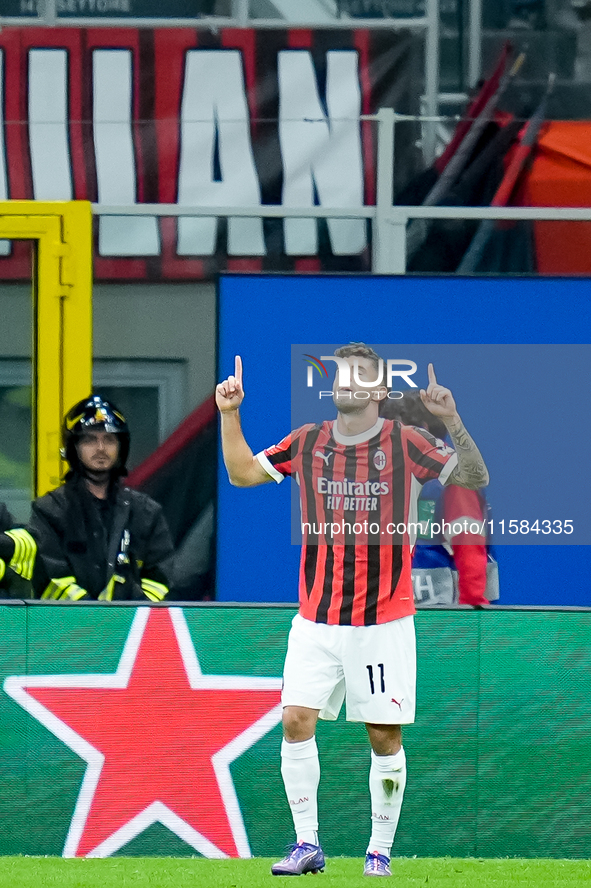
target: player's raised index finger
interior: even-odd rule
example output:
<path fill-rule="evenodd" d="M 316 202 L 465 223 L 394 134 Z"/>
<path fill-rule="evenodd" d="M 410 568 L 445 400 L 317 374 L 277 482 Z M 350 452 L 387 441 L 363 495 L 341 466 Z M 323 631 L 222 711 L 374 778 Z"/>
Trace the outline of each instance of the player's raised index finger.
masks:
<path fill-rule="evenodd" d="M 428 377 L 430 385 L 432 383 L 436 385 L 437 381 L 433 365 L 434 364 L 430 363 L 428 365 Z"/>
<path fill-rule="evenodd" d="M 235 357 L 235 377 L 240 386 L 242 386 L 242 363 L 241 356 L 237 355 Z"/>

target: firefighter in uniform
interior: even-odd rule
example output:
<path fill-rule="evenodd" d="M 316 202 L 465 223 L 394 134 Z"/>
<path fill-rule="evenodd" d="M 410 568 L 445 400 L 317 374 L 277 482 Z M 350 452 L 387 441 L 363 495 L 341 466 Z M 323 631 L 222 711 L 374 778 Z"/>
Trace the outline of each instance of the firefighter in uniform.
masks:
<path fill-rule="evenodd" d="M 173 566 L 173 545 L 160 505 L 146 495 L 123 485 L 121 478 L 127 474 L 126 463 L 129 451 L 130 437 L 126 420 L 113 404 L 99 395 L 92 395 L 74 406 L 65 417 L 62 430 L 63 456 L 70 466 L 64 484 L 34 501 L 29 529 L 37 542 L 38 553 L 32 586 L 37 597 L 56 600 L 137 600 L 162 601 L 167 594 Z"/>
<path fill-rule="evenodd" d="M 36 548 L 35 542 L 27 530 L 15 526 L 14 520 L 4 503 L 0 503 L 0 597 L 30 597 L 29 586 L 35 564 Z"/>

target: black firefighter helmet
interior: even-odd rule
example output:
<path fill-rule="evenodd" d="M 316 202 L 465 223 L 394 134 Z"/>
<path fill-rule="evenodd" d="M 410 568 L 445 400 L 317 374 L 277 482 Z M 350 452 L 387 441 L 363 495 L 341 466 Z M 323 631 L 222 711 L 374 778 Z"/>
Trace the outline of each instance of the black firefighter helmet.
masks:
<path fill-rule="evenodd" d="M 71 470 L 76 471 L 80 469 L 80 464 L 76 448 L 76 440 L 81 437 L 84 433 L 92 431 L 104 431 L 118 435 L 119 441 L 119 456 L 116 473 L 120 475 L 126 475 L 126 462 L 128 457 L 130 444 L 130 435 L 128 426 L 125 418 L 113 403 L 98 394 L 94 394 L 79 402 L 71 408 L 64 418 L 62 430 L 62 456 L 68 463 Z"/>

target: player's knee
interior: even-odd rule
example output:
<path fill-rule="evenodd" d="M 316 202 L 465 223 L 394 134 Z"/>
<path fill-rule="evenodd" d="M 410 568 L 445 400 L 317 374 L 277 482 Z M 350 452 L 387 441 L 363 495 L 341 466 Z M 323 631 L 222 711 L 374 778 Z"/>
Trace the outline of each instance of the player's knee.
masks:
<path fill-rule="evenodd" d="M 286 706 L 283 710 L 283 717 L 282 722 L 285 739 L 289 742 L 302 742 L 309 739 L 314 735 L 315 731 L 318 714 L 317 710 L 308 709 L 303 707 L 291 706 Z"/>
<path fill-rule="evenodd" d="M 402 745 L 402 734 L 401 727 L 397 725 L 388 725 L 366 724 L 366 727 L 372 748 L 375 754 L 380 756 L 396 754 L 400 749 Z"/>

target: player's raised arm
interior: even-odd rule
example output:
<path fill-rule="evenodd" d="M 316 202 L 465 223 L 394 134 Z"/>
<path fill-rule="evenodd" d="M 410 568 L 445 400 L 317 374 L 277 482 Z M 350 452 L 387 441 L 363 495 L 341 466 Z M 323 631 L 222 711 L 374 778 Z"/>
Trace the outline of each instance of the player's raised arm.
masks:
<path fill-rule="evenodd" d="M 426 391 L 421 389 L 420 395 L 424 405 L 432 414 L 439 417 L 446 425 L 456 451 L 459 463 L 449 476 L 447 484 L 455 484 L 473 490 L 486 486 L 489 482 L 489 474 L 479 449 L 467 431 L 457 411 L 455 401 L 450 390 L 440 385 L 437 381 L 433 366 L 430 362 L 428 366 L 429 384 Z"/>
<path fill-rule="evenodd" d="M 230 482 L 236 486 L 247 487 L 259 485 L 273 480 L 262 467 L 245 440 L 241 427 L 239 409 L 244 397 L 242 378 L 242 362 L 240 356 L 235 357 L 235 373 L 216 386 L 216 402 L 220 413 L 221 435 L 223 456 Z"/>

